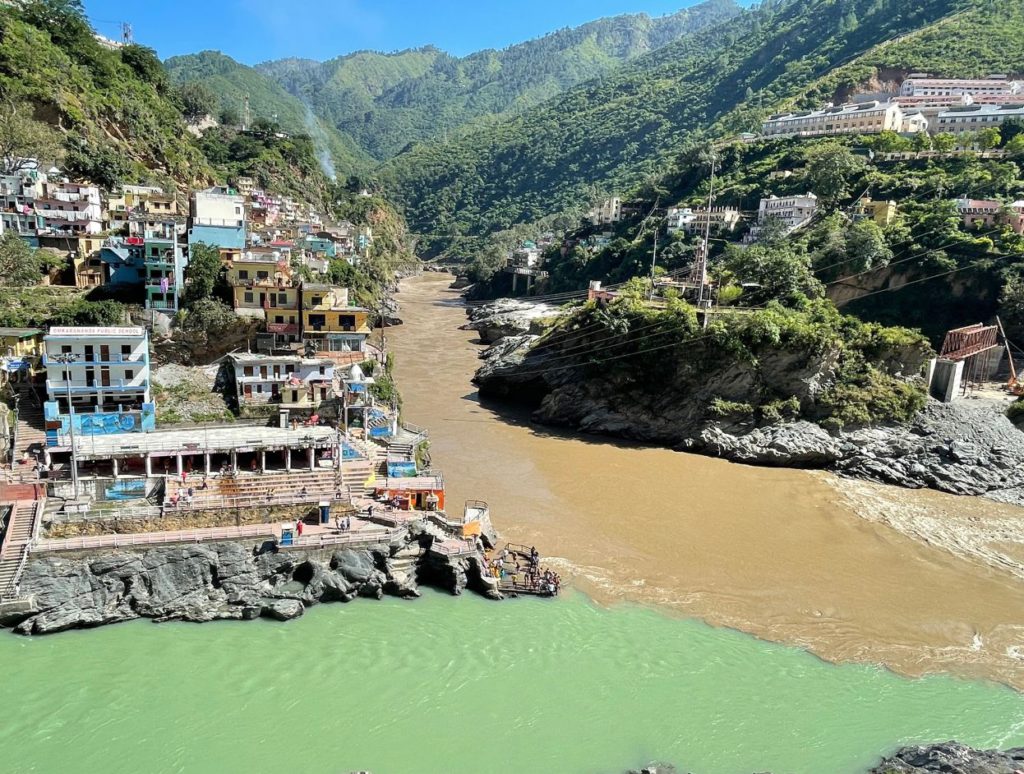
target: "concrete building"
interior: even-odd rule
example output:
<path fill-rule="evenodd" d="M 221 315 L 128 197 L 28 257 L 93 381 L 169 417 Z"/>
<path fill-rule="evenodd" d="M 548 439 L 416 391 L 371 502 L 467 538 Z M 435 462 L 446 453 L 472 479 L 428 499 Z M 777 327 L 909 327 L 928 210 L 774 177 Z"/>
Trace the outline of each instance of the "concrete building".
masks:
<path fill-rule="evenodd" d="M 35 201 L 36 216 L 41 220 L 39 229 L 56 233 L 80 235 L 85 234 L 99 234 L 103 229 L 102 204 L 99 187 L 64 181 L 54 181 L 51 176 L 43 185 L 43 195 Z"/>
<path fill-rule="evenodd" d="M 147 432 L 155 429 L 155 406 L 151 400 L 149 346 L 147 331 L 139 327 L 52 327 L 44 339 L 43 365 L 46 370 L 47 401 L 44 405 L 47 445 L 51 447 L 68 446 L 70 433 L 82 435 Z M 75 410 L 72 416 L 69 411 L 69 404 Z"/>
<path fill-rule="evenodd" d="M 822 136 L 860 134 L 872 134 L 888 131 L 907 133 L 925 131 L 928 125 L 926 119 L 918 111 L 907 115 L 897 102 L 886 102 L 873 101 L 861 103 L 849 103 L 817 110 L 795 111 L 773 115 L 762 123 L 762 136 Z"/>
<path fill-rule="evenodd" d="M 302 339 L 315 345 L 320 352 L 362 352 L 365 348 L 365 343 L 371 331 L 369 325 L 369 310 L 350 305 L 347 289 L 319 283 L 303 282 L 301 288 Z"/>
<path fill-rule="evenodd" d="M 973 104 L 954 107 L 939 113 L 932 125 L 932 129 L 938 133 L 960 134 L 998 126 L 1010 119 L 1024 120 L 1024 105 L 992 105 Z"/>
<path fill-rule="evenodd" d="M 281 404 L 286 407 L 297 408 L 315 408 L 333 396 L 334 362 L 327 358 L 305 358 L 298 356 L 274 356 L 255 354 L 237 354 L 228 356 L 235 396 L 240 412 L 244 414 L 253 407 L 269 404 Z"/>
<path fill-rule="evenodd" d="M 897 213 L 897 205 L 895 201 L 874 201 L 867 197 L 862 197 L 853 207 L 852 216 L 854 220 L 870 219 L 883 228 L 889 225 L 895 220 Z"/>
<path fill-rule="evenodd" d="M 728 232 L 734 230 L 739 224 L 741 218 L 739 209 L 727 207 L 712 207 L 709 213 L 707 208 L 677 208 L 667 210 L 667 229 L 669 233 L 681 232 L 689 234 L 702 234 L 710 223 L 710 230 L 716 233 Z"/>
<path fill-rule="evenodd" d="M 190 246 L 201 242 L 224 249 L 242 250 L 246 243 L 246 229 L 245 200 L 232 189 L 220 186 L 193 192 L 190 203 L 190 214 L 188 228 L 188 242 Z"/>
<path fill-rule="evenodd" d="M 970 228 L 987 230 L 1003 226 L 1011 228 L 1015 233 L 1020 234 L 1024 233 L 1024 201 L 1018 201 L 1011 204 L 1004 204 L 995 200 L 976 200 L 965 197 L 956 200 L 957 211 L 961 215 L 964 226 Z"/>
<path fill-rule="evenodd" d="M 902 83 L 900 90 L 900 97 L 958 97 L 963 95 L 980 96 L 1010 96 L 1024 94 L 1024 84 L 1018 81 L 1011 81 L 1005 76 L 993 76 L 983 79 L 971 79 L 939 78 L 925 75 L 913 74 Z"/>
<path fill-rule="evenodd" d="M 526 268 L 536 268 L 541 265 L 543 258 L 541 250 L 535 246 L 531 247 L 522 246 L 512 251 L 507 262 L 507 266 Z"/>
<path fill-rule="evenodd" d="M 143 241 L 144 279 L 146 294 L 146 308 L 174 315 L 179 309 L 184 287 L 184 278 L 187 261 L 184 246 L 180 240 L 177 223 L 173 218 L 162 222 L 147 220 L 141 227 Z"/>
<path fill-rule="evenodd" d="M 758 212 L 757 222 L 744 237 L 743 242 L 748 243 L 756 242 L 771 221 L 779 222 L 785 233 L 792 232 L 809 222 L 817 212 L 818 202 L 817 197 L 811 192 L 804 195 L 779 198 L 775 196 L 761 199 Z"/>
<path fill-rule="evenodd" d="M 0 176 L 0 231 L 13 231 L 21 235 L 34 235 L 42 226 L 42 218 L 35 213 L 35 201 L 43 196 L 43 187 L 47 178 L 44 172 L 34 168 L 22 170 L 16 174 Z"/>
<path fill-rule="evenodd" d="M 35 328 L 18 328 L 0 327 L 0 364 L 2 364 L 2 376 L 0 384 L 15 381 L 31 379 L 40 367 L 43 341 L 43 330 Z"/>
<path fill-rule="evenodd" d="M 587 216 L 592 225 L 597 226 L 609 224 L 618 222 L 621 218 L 622 210 L 621 199 L 618 197 L 612 197 L 601 202 L 591 209 Z"/>

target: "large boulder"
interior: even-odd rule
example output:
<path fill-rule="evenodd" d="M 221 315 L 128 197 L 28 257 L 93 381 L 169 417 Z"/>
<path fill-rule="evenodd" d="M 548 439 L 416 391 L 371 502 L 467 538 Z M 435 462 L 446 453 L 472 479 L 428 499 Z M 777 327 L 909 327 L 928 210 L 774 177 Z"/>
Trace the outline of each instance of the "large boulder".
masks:
<path fill-rule="evenodd" d="M 1024 769 L 1024 748 L 1011 749 L 1004 752 L 992 750 L 980 751 L 955 742 L 923 746 L 904 747 L 872 769 L 868 774 L 1020 774 Z"/>

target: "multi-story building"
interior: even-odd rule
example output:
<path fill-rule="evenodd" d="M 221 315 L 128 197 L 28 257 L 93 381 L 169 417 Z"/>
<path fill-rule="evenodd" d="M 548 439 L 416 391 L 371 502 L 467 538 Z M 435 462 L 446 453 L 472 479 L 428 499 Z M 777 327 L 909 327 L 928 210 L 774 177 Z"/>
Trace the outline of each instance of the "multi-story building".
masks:
<path fill-rule="evenodd" d="M 179 309 L 184 286 L 184 278 L 187 261 L 185 250 L 179 235 L 177 220 L 172 217 L 162 221 L 150 219 L 154 217 L 147 214 L 144 222 L 134 221 L 131 225 L 142 234 L 143 244 L 144 278 L 146 294 L 146 308 L 174 315 Z"/>
<path fill-rule="evenodd" d="M 1024 84 L 1018 81 L 1012 81 L 1003 75 L 994 75 L 984 79 L 971 79 L 939 78 L 918 74 L 913 74 L 902 83 L 900 90 L 900 97 L 958 97 L 963 95 L 996 97 L 1020 95 L 1024 92 Z"/>
<path fill-rule="evenodd" d="M 795 111 L 773 115 L 762 123 L 762 135 L 767 136 L 820 136 L 879 133 L 885 131 L 904 133 L 915 133 L 928 130 L 928 121 L 919 111 L 905 112 L 898 102 L 887 102 L 871 101 L 862 103 L 851 103 L 814 110 Z"/>
<path fill-rule="evenodd" d="M 801 227 L 809 222 L 817 212 L 818 202 L 817 198 L 812 192 L 801 196 L 777 197 L 773 195 L 768 198 L 761 198 L 758 213 L 757 222 L 744 237 L 744 243 L 756 242 L 761 236 L 766 227 L 772 222 L 778 223 L 786 234 Z"/>
<path fill-rule="evenodd" d="M 165 195 L 162 188 L 155 186 L 148 186 L 123 184 L 118 193 L 108 196 L 105 203 L 104 219 L 109 229 L 119 229 L 129 222 L 130 216 L 139 214 L 144 211 L 145 203 L 150 197 L 161 200 L 159 209 L 164 209 L 166 204 L 170 203 L 170 209 L 166 210 L 165 214 L 176 214 L 176 205 L 173 196 Z"/>
<path fill-rule="evenodd" d="M 599 203 L 589 211 L 587 216 L 593 226 L 597 226 L 609 224 L 618 222 L 621 218 L 622 211 L 621 200 L 619 197 L 613 197 Z"/>
<path fill-rule="evenodd" d="M 193 192 L 190 203 L 190 214 L 188 228 L 188 244 L 205 243 L 226 250 L 243 250 L 246 243 L 246 227 L 245 200 L 232 189 L 220 186 Z"/>
<path fill-rule="evenodd" d="M 24 236 L 33 235 L 42 227 L 42 218 L 35 213 L 35 201 L 45 193 L 43 187 L 47 179 L 46 173 L 34 168 L 26 168 L 15 174 L 0 176 L 0 230 L 14 232 Z"/>
<path fill-rule="evenodd" d="M 534 268 L 539 266 L 542 261 L 542 254 L 539 248 L 535 246 L 530 247 L 523 245 L 512 251 L 507 262 L 508 266 L 523 268 Z"/>
<path fill-rule="evenodd" d="M 957 211 L 961 215 L 964 226 L 979 229 L 991 229 L 1001 226 L 1007 226 L 1018 234 L 1024 233 L 1024 201 L 1018 201 L 1011 204 L 1004 204 L 995 200 L 976 200 L 965 197 L 956 200 Z"/>
<path fill-rule="evenodd" d="M 43 187 L 43 195 L 35 201 L 36 214 L 41 220 L 40 230 L 70 234 L 97 234 L 103 230 L 102 205 L 99 187 L 65 181 L 55 181 L 51 175 Z"/>
<path fill-rule="evenodd" d="M 934 132 L 942 133 L 959 134 L 969 132 L 975 132 L 982 129 L 1001 126 L 1005 121 L 1013 119 L 1024 120 L 1024 105 L 992 105 L 973 104 L 953 107 L 948 110 L 940 112 L 932 125 Z"/>
<path fill-rule="evenodd" d="M 865 196 L 858 200 L 853 207 L 852 216 L 854 220 L 861 220 L 870 219 L 883 228 L 889 225 L 895 220 L 897 213 L 897 205 L 895 201 L 874 201 Z"/>
<path fill-rule="evenodd" d="M 670 234 L 679 231 L 689 234 L 702 234 L 709 225 L 712 231 L 718 233 L 731 231 L 737 227 L 741 218 L 739 209 L 727 207 L 712 207 L 710 211 L 706 208 L 670 208 L 667 213 L 667 229 Z"/>
<path fill-rule="evenodd" d="M 252 195 L 255 189 L 255 182 L 253 178 L 246 176 L 240 176 L 234 179 L 234 186 L 240 195 L 247 197 Z"/>
<path fill-rule="evenodd" d="M 44 406 L 48 447 L 68 446 L 70 432 L 84 436 L 130 432 L 146 432 L 155 429 L 155 406 L 151 400 L 148 332 L 142 327 L 52 327 L 44 339 L 43 365 L 46 370 L 47 401 Z"/>
<path fill-rule="evenodd" d="M 365 343 L 371 331 L 369 325 L 369 310 L 350 305 L 347 289 L 324 284 L 303 282 L 301 288 L 302 337 L 304 341 L 312 342 L 320 352 L 362 352 L 365 348 Z"/>
<path fill-rule="evenodd" d="M 299 409 L 313 409 L 333 397 L 334 362 L 327 358 L 306 358 L 298 356 L 275 356 L 245 353 L 229 355 L 235 396 L 241 414 L 256 406 L 278 403 L 283 406 Z"/>

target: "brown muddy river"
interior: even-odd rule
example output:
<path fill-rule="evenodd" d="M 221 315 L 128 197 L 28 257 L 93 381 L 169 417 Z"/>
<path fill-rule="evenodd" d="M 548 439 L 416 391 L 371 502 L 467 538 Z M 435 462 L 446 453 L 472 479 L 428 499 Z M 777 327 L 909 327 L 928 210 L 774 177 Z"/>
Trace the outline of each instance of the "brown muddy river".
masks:
<path fill-rule="evenodd" d="M 428 274 L 406 281 L 398 297 L 406 325 L 387 330 L 408 420 L 430 428 L 433 464 L 445 472 L 450 510 L 467 498 L 488 500 L 497 530 L 509 541 L 536 545 L 572 584 L 603 603 L 625 600 L 652 604 L 771 640 L 802 646 L 827 659 L 875 662 L 911 676 L 935 671 L 994 678 L 1024 689 L 1024 580 L 976 552 L 957 550 L 962 536 L 953 528 L 947 541 L 930 538 L 958 520 L 977 524 L 989 516 L 1010 527 L 999 535 L 1008 555 L 1023 550 L 1019 538 L 1024 510 L 936 494 L 841 482 L 823 473 L 750 467 L 710 458 L 572 435 L 528 423 L 528 414 L 498 405 L 481 405 L 470 381 L 481 350 L 474 333 L 457 329 L 466 321 L 458 293 L 448 290 L 449 275 Z M 918 539 L 898 517 L 908 512 L 922 525 Z"/>

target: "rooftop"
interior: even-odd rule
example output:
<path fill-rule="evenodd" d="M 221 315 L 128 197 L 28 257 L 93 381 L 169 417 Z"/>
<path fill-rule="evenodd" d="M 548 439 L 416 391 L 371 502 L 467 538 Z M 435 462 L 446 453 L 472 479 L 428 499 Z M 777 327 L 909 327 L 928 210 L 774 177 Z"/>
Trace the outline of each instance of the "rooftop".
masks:
<path fill-rule="evenodd" d="M 87 459 L 107 459 L 117 456 L 134 456 L 148 453 L 183 454 L 201 454 L 207 452 L 249 451 L 262 448 L 295 448 L 332 446 L 336 441 L 336 429 L 326 426 L 299 427 L 295 429 L 289 427 L 218 426 L 208 428 L 158 431 L 147 433 L 125 433 L 86 436 L 76 435 L 75 445 L 80 457 Z"/>
<path fill-rule="evenodd" d="M 251 365 L 295 364 L 300 363 L 306 365 L 334 365 L 333 361 L 328 358 L 306 358 L 299 355 L 266 355 L 250 353 L 229 354 L 228 357 L 238 364 Z"/>
<path fill-rule="evenodd" d="M 31 338 L 44 332 L 41 329 L 35 328 L 0 327 L 0 337 Z"/>

